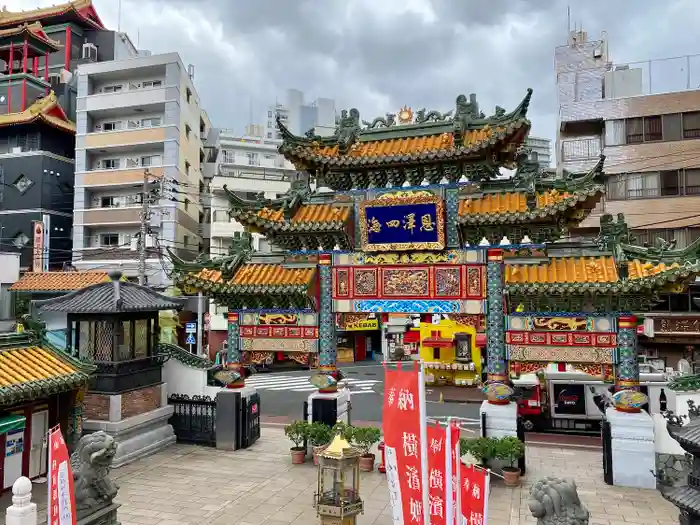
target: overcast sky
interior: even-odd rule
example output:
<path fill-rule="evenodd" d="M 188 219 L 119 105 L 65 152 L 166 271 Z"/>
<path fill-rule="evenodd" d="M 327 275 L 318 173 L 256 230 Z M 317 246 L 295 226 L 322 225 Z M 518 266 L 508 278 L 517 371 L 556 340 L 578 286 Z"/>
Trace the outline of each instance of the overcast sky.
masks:
<path fill-rule="evenodd" d="M 509 110 L 522 99 L 528 86 L 535 90 L 529 115 L 535 136 L 555 137 L 557 105 L 553 61 L 555 47 L 566 43 L 567 2 L 554 0 L 121 0 L 121 26 L 140 47 L 156 53 L 178 51 L 184 63 L 196 65 L 195 85 L 215 126 L 241 130 L 249 123 L 252 104 L 254 123 L 261 123 L 268 104 L 283 100 L 286 88 L 299 88 L 310 101 L 318 97 L 335 98 L 337 110 L 356 106 L 365 120 L 387 113 L 396 111 L 405 104 L 414 108 L 453 109 L 456 95 L 474 92 L 487 114 L 497 103 Z M 592 39 L 607 30 L 611 57 L 617 63 L 700 53 L 700 0 L 571 0 L 572 23 L 582 24 Z M 109 28 L 117 29 L 119 0 L 93 0 L 100 17 Z M 62 0 L 2 0 L 9 10 L 62 3 Z M 658 70 L 658 78 L 670 75 L 668 67 Z M 684 76 L 680 62 L 669 68 Z M 700 79 L 700 71 L 693 71 L 693 78 Z M 700 70 L 700 59 L 693 62 Z"/>

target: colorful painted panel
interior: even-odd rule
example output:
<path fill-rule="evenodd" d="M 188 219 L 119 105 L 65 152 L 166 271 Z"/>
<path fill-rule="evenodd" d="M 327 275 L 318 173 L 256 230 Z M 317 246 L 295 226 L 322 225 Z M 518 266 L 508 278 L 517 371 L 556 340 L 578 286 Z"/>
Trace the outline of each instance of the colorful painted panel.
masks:
<path fill-rule="evenodd" d="M 507 326 L 508 330 L 522 331 L 583 332 L 616 332 L 616 324 L 614 318 L 591 316 L 540 316 L 518 315 L 510 315 L 507 319 Z"/>
<path fill-rule="evenodd" d="M 387 265 L 410 264 L 459 264 L 463 262 L 467 262 L 463 252 L 456 250 L 448 250 L 450 251 L 437 252 L 389 253 L 372 253 L 354 252 L 351 256 L 350 264 L 357 265 Z"/>
<path fill-rule="evenodd" d="M 479 266 L 469 266 L 467 269 L 467 276 L 466 280 L 467 286 L 467 297 L 484 297 L 484 290 L 485 288 L 484 283 L 485 275 L 484 277 L 483 267 Z"/>
<path fill-rule="evenodd" d="M 470 326 L 474 327 L 477 332 L 485 332 L 485 317 L 482 315 L 460 314 L 454 314 L 448 316 L 449 319 L 463 325 Z"/>
<path fill-rule="evenodd" d="M 263 325 L 297 325 L 299 321 L 299 317 L 298 314 L 291 313 L 287 314 L 279 313 L 260 313 L 258 317 L 258 324 Z"/>
<path fill-rule="evenodd" d="M 617 343 L 616 333 L 570 332 L 544 332 L 522 331 L 513 331 L 511 330 L 506 332 L 506 343 L 519 345 L 523 344 L 528 345 L 555 346 L 584 346 L 615 347 Z"/>
<path fill-rule="evenodd" d="M 461 313 L 463 305 L 462 301 L 434 300 L 358 300 L 353 302 L 353 311 L 358 312 L 367 312 L 376 313 L 380 312 L 403 313 Z"/>
<path fill-rule="evenodd" d="M 385 194 L 375 200 L 361 202 L 359 217 L 362 248 L 367 251 L 443 250 L 445 246 L 444 203 L 441 198 L 427 191 L 401 192 Z"/>
<path fill-rule="evenodd" d="M 269 326 L 240 326 L 240 335 L 244 337 L 261 338 L 311 338 L 318 339 L 318 328 L 310 326 L 278 326 L 273 325 Z"/>
<path fill-rule="evenodd" d="M 282 339 L 262 338 L 258 339 L 252 338 L 242 338 L 242 350 L 246 352 L 297 352 L 314 353 L 318 352 L 318 340 L 308 339 Z"/>
<path fill-rule="evenodd" d="M 657 333 L 672 334 L 696 334 L 700 333 L 700 318 L 696 317 L 687 317 L 683 318 L 658 318 L 654 319 L 654 331 Z"/>
<path fill-rule="evenodd" d="M 376 297 L 378 294 L 378 268 L 372 268 L 366 269 L 364 268 L 353 268 L 354 292 L 354 296 L 371 296 Z"/>
<path fill-rule="evenodd" d="M 241 312 L 239 326 L 310 326 L 314 327 L 318 326 L 318 317 L 316 313 L 312 312 L 284 312 L 274 311 L 272 312 L 261 311 L 257 312 Z"/>
<path fill-rule="evenodd" d="M 458 298 L 462 296 L 461 269 L 460 267 L 443 267 L 434 269 L 435 281 L 435 297 L 454 297 Z"/>
<path fill-rule="evenodd" d="M 565 363 L 603 363 L 612 364 L 614 361 L 614 348 L 580 347 L 554 347 L 532 346 L 507 345 L 508 355 L 508 361 L 535 361 Z"/>
<path fill-rule="evenodd" d="M 350 297 L 350 287 L 349 268 L 334 268 L 334 291 L 336 297 Z"/>
<path fill-rule="evenodd" d="M 370 330 L 375 330 L 379 329 L 379 321 L 377 317 L 372 314 L 362 313 L 338 313 L 336 316 L 336 325 L 339 330 L 349 331 Z"/>
<path fill-rule="evenodd" d="M 382 268 L 382 295 L 386 297 L 430 297 L 430 289 L 429 268 L 394 268 L 390 269 Z M 457 283 L 459 286 L 459 279 Z"/>

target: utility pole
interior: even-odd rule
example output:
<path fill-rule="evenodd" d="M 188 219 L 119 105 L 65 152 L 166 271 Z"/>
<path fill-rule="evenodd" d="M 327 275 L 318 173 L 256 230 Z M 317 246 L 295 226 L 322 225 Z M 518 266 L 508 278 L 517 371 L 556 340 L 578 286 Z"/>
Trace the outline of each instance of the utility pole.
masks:
<path fill-rule="evenodd" d="M 146 247 L 147 225 L 150 221 L 150 200 L 149 179 L 150 173 L 147 167 L 144 172 L 142 203 L 140 232 L 138 242 L 139 259 L 138 260 L 138 267 L 139 285 L 145 285 L 146 275 Z"/>

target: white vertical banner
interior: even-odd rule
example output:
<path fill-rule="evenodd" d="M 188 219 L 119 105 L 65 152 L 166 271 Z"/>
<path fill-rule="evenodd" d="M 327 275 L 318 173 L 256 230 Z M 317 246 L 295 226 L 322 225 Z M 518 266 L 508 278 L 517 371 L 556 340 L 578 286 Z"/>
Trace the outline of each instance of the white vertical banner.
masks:
<path fill-rule="evenodd" d="M 42 221 L 44 228 L 44 238 L 42 260 L 43 270 L 44 272 L 48 271 L 49 267 L 50 240 L 51 222 L 51 217 L 47 214 L 42 214 Z"/>
<path fill-rule="evenodd" d="M 445 478 L 446 482 L 445 487 L 445 497 L 446 501 L 445 510 L 446 523 L 450 525 L 454 524 L 454 518 L 455 514 L 453 498 L 452 499 L 453 487 L 452 456 L 453 450 L 451 424 L 451 418 L 448 418 L 445 430 Z"/>
<path fill-rule="evenodd" d="M 424 370 L 424 363 L 421 359 L 420 364 L 418 378 L 420 427 L 421 461 L 423 496 L 423 516 L 425 525 L 430 525 L 430 513 L 429 494 L 428 490 L 429 482 L 428 455 L 427 420 L 427 413 Z"/>
<path fill-rule="evenodd" d="M 385 457 L 385 461 L 386 475 L 389 489 L 390 503 L 392 511 L 392 521 L 394 525 L 404 525 L 401 492 L 398 469 L 397 455 L 395 448 L 385 445 L 384 451 Z"/>
<path fill-rule="evenodd" d="M 461 505 L 461 467 L 460 469 L 461 461 L 461 453 L 459 440 L 456 441 L 458 442 L 453 445 L 456 456 L 455 468 L 455 472 L 453 476 L 453 482 L 456 494 L 456 498 L 452 523 L 455 525 L 460 525 L 462 520 Z"/>

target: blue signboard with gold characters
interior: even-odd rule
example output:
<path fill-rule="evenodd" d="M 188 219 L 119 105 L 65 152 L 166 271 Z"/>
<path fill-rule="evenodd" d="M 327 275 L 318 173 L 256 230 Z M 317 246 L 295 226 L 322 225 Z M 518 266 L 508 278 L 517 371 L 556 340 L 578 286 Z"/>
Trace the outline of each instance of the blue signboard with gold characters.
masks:
<path fill-rule="evenodd" d="M 444 204 L 441 198 L 427 191 L 403 191 L 381 195 L 377 200 L 365 201 L 360 204 L 359 216 L 361 233 L 362 249 L 369 252 L 376 251 L 441 250 L 445 248 Z"/>

